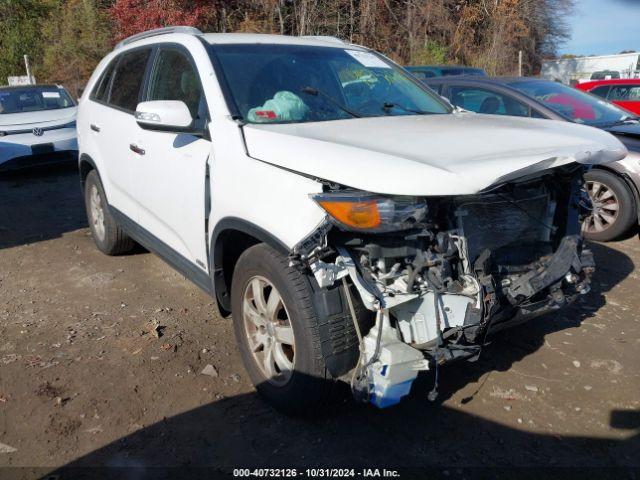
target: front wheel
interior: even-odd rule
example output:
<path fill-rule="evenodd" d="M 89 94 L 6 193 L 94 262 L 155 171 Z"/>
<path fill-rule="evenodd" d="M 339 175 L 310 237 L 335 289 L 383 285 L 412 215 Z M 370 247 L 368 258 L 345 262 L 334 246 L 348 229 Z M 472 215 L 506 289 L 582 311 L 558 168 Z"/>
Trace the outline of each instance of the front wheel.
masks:
<path fill-rule="evenodd" d="M 321 352 L 318 317 L 312 302 L 312 291 L 308 279 L 302 273 L 288 265 L 287 259 L 265 244 L 258 244 L 245 251 L 237 262 L 232 281 L 232 309 L 235 335 L 245 367 L 258 392 L 277 409 L 286 414 L 308 416 L 316 414 L 320 405 L 326 401 L 333 383 L 326 370 Z"/>
<path fill-rule="evenodd" d="M 586 188 L 592 202 L 593 210 L 583 223 L 583 232 L 585 237 L 591 240 L 602 241 L 608 241 L 616 239 L 628 231 L 637 221 L 637 214 L 633 196 L 623 179 L 610 172 L 598 169 L 594 169 L 585 174 Z"/>

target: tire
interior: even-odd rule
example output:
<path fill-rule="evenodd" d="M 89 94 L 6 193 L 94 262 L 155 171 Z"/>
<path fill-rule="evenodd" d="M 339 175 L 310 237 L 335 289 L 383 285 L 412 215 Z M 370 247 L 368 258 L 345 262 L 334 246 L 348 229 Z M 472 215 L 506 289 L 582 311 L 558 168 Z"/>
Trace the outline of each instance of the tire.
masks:
<path fill-rule="evenodd" d="M 235 267 L 231 289 L 234 330 L 244 365 L 259 394 L 278 410 L 289 415 L 310 417 L 317 415 L 330 396 L 333 382 L 328 373 L 321 352 L 318 316 L 312 302 L 312 288 L 306 276 L 288 265 L 287 259 L 265 244 L 258 244 L 247 249 L 240 257 Z M 269 306 L 274 293 L 280 297 L 279 308 L 259 308 Z M 289 367 L 284 360 L 283 353 L 289 361 Z M 270 369 L 264 366 L 271 363 Z M 290 332 L 284 333 L 288 327 Z"/>
<path fill-rule="evenodd" d="M 635 202 L 631 191 L 623 179 L 613 173 L 599 169 L 593 169 L 585 175 L 586 188 L 591 198 L 595 211 L 583 222 L 583 233 L 586 239 L 605 242 L 619 238 L 627 232 L 638 220 Z"/>
<path fill-rule="evenodd" d="M 102 252 L 108 255 L 116 255 L 128 252 L 135 246 L 135 242 L 119 227 L 110 213 L 102 185 L 99 176 L 95 170 L 91 170 L 88 174 L 85 180 L 84 198 L 87 217 L 93 239 L 98 249 Z"/>

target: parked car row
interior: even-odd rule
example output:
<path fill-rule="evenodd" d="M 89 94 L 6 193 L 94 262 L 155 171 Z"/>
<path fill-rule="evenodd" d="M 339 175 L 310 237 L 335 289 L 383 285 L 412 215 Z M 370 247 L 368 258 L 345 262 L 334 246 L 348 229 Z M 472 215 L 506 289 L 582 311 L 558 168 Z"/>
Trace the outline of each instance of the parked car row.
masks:
<path fill-rule="evenodd" d="M 602 175 L 615 171 L 631 178 L 627 149 L 620 141 L 636 124 L 617 108 L 584 93 L 529 79 L 497 80 L 450 76 L 439 66 L 440 80 L 428 79 L 430 86 L 377 52 L 330 37 L 295 37 L 249 34 L 206 34 L 189 27 L 171 27 L 139 34 L 124 40 L 98 64 L 78 105 L 77 128 L 80 176 L 91 234 L 98 249 L 109 255 L 125 254 L 138 242 L 157 254 L 214 298 L 223 317 L 232 314 L 237 342 L 247 371 L 258 391 L 277 408 L 288 413 L 314 415 L 323 404 L 335 379 L 348 374 L 354 396 L 382 408 L 396 404 L 408 393 L 419 371 L 439 368 L 448 362 L 477 359 L 491 334 L 565 306 L 589 291 L 595 260 L 581 237 L 581 222 L 590 235 L 627 225 L 630 205 L 638 199 L 632 184 L 605 182 Z M 10 115 L 24 115 L 31 90 L 20 93 Z M 50 111 L 76 108 L 58 88 L 59 100 Z M 51 98 L 45 88 L 36 102 Z M 584 191 L 585 174 L 592 202 Z"/>

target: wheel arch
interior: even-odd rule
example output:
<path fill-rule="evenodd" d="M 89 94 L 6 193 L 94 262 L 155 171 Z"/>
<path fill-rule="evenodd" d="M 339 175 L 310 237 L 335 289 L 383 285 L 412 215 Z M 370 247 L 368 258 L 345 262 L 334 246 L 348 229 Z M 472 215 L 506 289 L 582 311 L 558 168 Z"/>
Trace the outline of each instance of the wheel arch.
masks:
<path fill-rule="evenodd" d="M 91 170 L 95 170 L 99 173 L 95 163 L 91 157 L 87 154 L 84 153 L 80 155 L 79 162 L 79 170 L 81 186 L 84 192 L 85 181 L 87 176 Z"/>
<path fill-rule="evenodd" d="M 283 255 L 289 255 L 289 249 L 283 242 L 267 231 L 260 227 L 245 220 L 234 217 L 226 217 L 219 221 L 213 231 L 210 250 L 210 269 L 217 303 L 221 314 L 226 317 L 231 314 L 231 281 L 235 267 L 240 256 L 245 250 L 258 243 L 265 243 Z"/>

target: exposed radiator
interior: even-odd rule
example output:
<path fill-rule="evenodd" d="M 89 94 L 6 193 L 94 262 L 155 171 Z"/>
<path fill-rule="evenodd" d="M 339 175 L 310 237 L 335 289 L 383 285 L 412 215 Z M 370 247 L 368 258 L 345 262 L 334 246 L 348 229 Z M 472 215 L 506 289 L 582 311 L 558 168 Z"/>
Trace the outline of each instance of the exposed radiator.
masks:
<path fill-rule="evenodd" d="M 534 195 L 518 199 L 513 199 L 507 195 L 487 194 L 463 200 L 459 205 L 456 213 L 462 235 L 466 237 L 469 258 L 472 263 L 487 248 L 495 254 L 505 247 L 523 247 L 548 242 L 556 203 L 550 201 L 549 194 L 536 190 Z M 527 262 L 533 259 L 522 259 Z"/>

